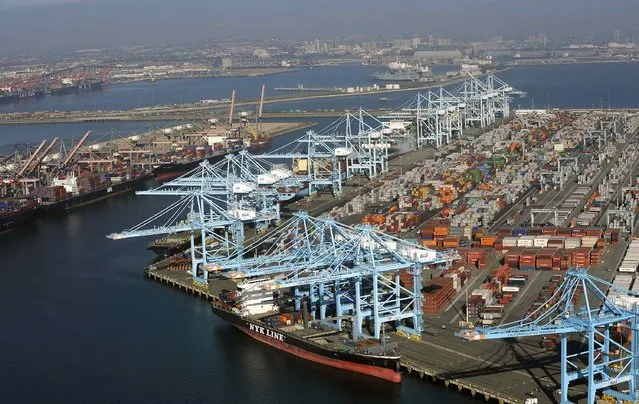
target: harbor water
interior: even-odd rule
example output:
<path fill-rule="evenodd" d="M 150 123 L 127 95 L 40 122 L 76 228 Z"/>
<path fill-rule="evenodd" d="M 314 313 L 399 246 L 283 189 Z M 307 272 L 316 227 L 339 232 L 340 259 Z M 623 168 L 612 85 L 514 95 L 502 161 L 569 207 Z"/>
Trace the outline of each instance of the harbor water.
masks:
<path fill-rule="evenodd" d="M 1 274 L 0 291 L 0 345 L 2 349 L 0 388 L 4 403 L 51 403 L 76 402 L 107 403 L 266 403 L 382 403 L 447 402 L 451 404 L 473 402 L 470 398 L 406 375 L 399 386 L 310 363 L 270 348 L 249 338 L 214 316 L 206 302 L 143 278 L 142 271 L 156 257 L 145 248 L 150 239 L 108 240 L 104 235 L 133 226 L 166 206 L 171 199 L 126 194 L 81 208 L 68 214 L 40 219 L 33 224 L 0 235 Z M 639 72 L 637 63 L 563 66 L 527 66 L 504 72 L 501 77 L 511 85 L 528 93 L 528 98 L 514 102 L 542 107 L 549 98 L 551 107 L 607 106 L 610 92 L 612 107 L 639 107 L 639 85 L 634 79 Z M 136 129 L 131 123 L 34 126 L 0 126 L 0 146 L 58 136 L 68 139 L 69 133 L 77 131 L 79 137 L 88 129 L 105 134 L 115 127 L 122 133 Z M 84 97 L 103 97 L 113 90 L 129 94 L 133 101 L 146 83 L 135 83 L 107 89 L 100 93 L 70 95 L 68 101 L 72 109 L 80 109 Z M 259 91 L 258 83 L 286 86 L 296 85 L 298 81 L 318 86 L 332 83 L 313 83 L 303 75 L 286 81 L 286 75 L 301 75 L 300 71 L 255 79 L 255 91 Z M 331 100 L 310 100 L 296 105 L 295 109 L 342 108 L 344 98 Z M 365 96 L 355 99 L 365 107 L 378 106 L 378 96 Z M 389 103 L 400 103 L 410 97 L 410 93 L 399 93 L 389 98 Z M 299 132 L 280 138 L 275 147 L 298 136 Z M 111 97 L 113 108 L 131 108 L 127 102 L 119 104 Z M 19 104 L 20 108 L 37 108 L 38 102 L 47 103 L 48 97 L 31 105 Z M 197 98 L 220 98 L 226 96 L 221 93 L 204 95 Z M 173 102 L 155 94 L 154 103 Z M 331 76 L 340 77 L 340 69 L 350 69 L 339 65 Z M 175 88 L 188 85 L 174 80 Z M 371 69 L 355 67 L 361 73 Z"/>

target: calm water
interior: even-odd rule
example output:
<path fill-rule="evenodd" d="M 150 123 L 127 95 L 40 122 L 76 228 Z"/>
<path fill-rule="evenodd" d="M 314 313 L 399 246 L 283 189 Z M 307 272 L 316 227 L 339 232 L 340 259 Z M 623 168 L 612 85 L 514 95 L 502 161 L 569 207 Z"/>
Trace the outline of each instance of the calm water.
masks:
<path fill-rule="evenodd" d="M 384 69 L 380 67 L 370 67 L 355 63 L 329 67 L 302 68 L 286 73 L 257 77 L 206 78 L 187 80 L 162 80 L 155 82 L 140 82 L 110 86 L 100 91 L 45 97 L 10 105 L 0 105 L 0 113 L 11 112 L 91 110 L 114 110 L 136 108 L 161 104 L 184 103 L 207 99 L 219 99 L 230 98 L 234 88 L 238 99 L 259 98 L 262 84 L 266 84 L 267 95 L 282 95 L 287 93 L 273 91 L 278 87 L 297 87 L 300 83 L 306 87 L 347 87 L 371 85 L 367 75 Z M 434 68 L 435 73 L 458 69 L 452 65 Z"/>
<path fill-rule="evenodd" d="M 250 339 L 214 317 L 206 303 L 142 278 L 142 270 L 155 256 L 145 249 L 148 239 L 110 241 L 104 235 L 135 225 L 166 205 L 167 200 L 127 195 L 94 204 L 66 215 L 43 219 L 34 224 L 0 236 L 2 281 L 0 285 L 0 344 L 2 351 L 0 387 L 3 403 L 61 403 L 72 402 L 113 403 L 131 402 L 148 403 L 292 403 L 302 401 L 310 403 L 400 403 L 429 402 L 468 403 L 470 399 L 408 377 L 399 387 L 308 363 L 270 349 Z M 639 73 L 639 65 L 599 65 L 525 67 L 502 74 L 508 83 L 530 93 L 521 104 L 546 100 L 546 93 L 550 93 L 551 106 L 588 106 L 599 103 L 610 92 L 613 106 L 638 106 L 639 84 L 634 79 Z M 88 127 L 84 125 L 0 127 L 0 144 L 57 136 L 66 137 L 80 136 Z M 126 108 L 145 84 L 136 84 L 117 91 L 130 94 L 117 108 Z M 107 133 L 113 125 L 92 125 L 95 133 Z M 69 99 L 72 105 L 79 105 L 85 97 L 99 96 L 82 94 Z M 298 136 L 301 132 L 276 139 L 276 146 Z M 360 97 L 358 101 L 376 103 L 376 97 Z M 343 67 L 338 67 L 330 77 L 337 80 Z M 290 80 L 313 83 L 303 75 Z M 116 124 L 121 131 L 136 129 L 122 124 Z M 323 108 L 342 108 L 328 102 Z M 283 81 L 285 74 L 268 78 Z M 407 99 L 410 94 L 402 94 L 396 101 Z M 314 69 L 309 75 L 320 75 Z"/>

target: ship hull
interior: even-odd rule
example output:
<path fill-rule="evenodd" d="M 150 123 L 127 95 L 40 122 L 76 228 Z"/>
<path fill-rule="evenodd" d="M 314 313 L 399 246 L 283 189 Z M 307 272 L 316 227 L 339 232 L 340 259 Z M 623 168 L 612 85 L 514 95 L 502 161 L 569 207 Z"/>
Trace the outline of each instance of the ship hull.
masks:
<path fill-rule="evenodd" d="M 173 162 L 159 165 L 153 168 L 153 175 L 157 181 L 162 182 L 168 181 L 178 177 L 192 170 L 205 160 L 207 160 L 211 163 L 215 163 L 221 161 L 228 153 L 232 153 L 242 150 L 238 149 L 228 152 L 226 152 L 216 155 L 186 162 Z"/>
<path fill-rule="evenodd" d="M 410 81 L 415 81 L 419 79 L 419 76 L 415 75 L 415 76 L 410 75 L 390 74 L 382 74 L 378 75 L 374 74 L 369 76 L 370 80 L 381 81 L 398 82 L 405 81 L 403 82 Z"/>
<path fill-rule="evenodd" d="M 119 183 L 103 187 L 90 192 L 85 193 L 73 196 L 60 201 L 48 204 L 40 204 L 38 208 L 44 212 L 55 212 L 66 211 L 105 199 L 134 190 L 135 186 L 150 178 L 149 174 L 142 176 Z"/>
<path fill-rule="evenodd" d="M 250 153 L 258 152 L 270 149 L 272 145 L 272 142 L 270 138 L 266 139 L 261 139 L 257 141 L 251 141 L 251 143 L 247 149 L 247 151 L 252 152 Z"/>
<path fill-rule="evenodd" d="M 37 208 L 31 208 L 25 210 L 6 215 L 0 216 L 0 233 L 2 233 L 13 229 L 17 227 L 31 222 L 35 220 L 37 216 Z"/>
<path fill-rule="evenodd" d="M 149 245 L 148 249 L 152 251 L 159 256 L 168 256 L 187 250 L 190 246 L 190 240 L 183 243 L 167 245 Z"/>
<path fill-rule="evenodd" d="M 311 342 L 282 331 L 242 317 L 213 304 L 213 312 L 221 318 L 252 338 L 273 347 L 303 359 L 327 366 L 374 377 L 398 384 L 402 379 L 399 370 L 399 357 L 391 356 L 369 356 L 327 349 Z"/>

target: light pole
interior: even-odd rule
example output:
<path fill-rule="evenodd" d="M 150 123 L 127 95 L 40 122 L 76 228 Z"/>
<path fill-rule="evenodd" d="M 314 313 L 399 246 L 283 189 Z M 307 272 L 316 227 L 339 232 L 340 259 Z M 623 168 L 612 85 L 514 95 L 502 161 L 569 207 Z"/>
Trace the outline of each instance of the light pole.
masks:
<path fill-rule="evenodd" d="M 547 109 L 549 112 L 550 108 L 549 97 L 549 93 L 546 93 L 547 99 Z"/>
<path fill-rule="evenodd" d="M 610 92 L 608 92 L 608 110 L 612 109 L 611 108 L 611 105 Z"/>

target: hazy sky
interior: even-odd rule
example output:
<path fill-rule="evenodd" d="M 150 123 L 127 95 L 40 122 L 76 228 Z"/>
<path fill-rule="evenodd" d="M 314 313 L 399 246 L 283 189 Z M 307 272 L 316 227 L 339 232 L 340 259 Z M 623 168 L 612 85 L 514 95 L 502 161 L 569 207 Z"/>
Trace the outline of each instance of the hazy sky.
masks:
<path fill-rule="evenodd" d="M 508 36 L 542 32 L 552 35 L 602 34 L 612 38 L 612 30 L 619 29 L 623 35 L 636 35 L 635 23 L 639 18 L 639 0 L 336 0 L 67 0 L 0 0 L 0 52 L 101 47 L 131 44 L 182 43 L 223 36 L 230 36 L 250 38 L 275 36 L 301 38 L 338 35 L 400 35 L 416 33 L 458 37 L 486 37 L 494 35 Z"/>

